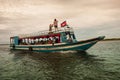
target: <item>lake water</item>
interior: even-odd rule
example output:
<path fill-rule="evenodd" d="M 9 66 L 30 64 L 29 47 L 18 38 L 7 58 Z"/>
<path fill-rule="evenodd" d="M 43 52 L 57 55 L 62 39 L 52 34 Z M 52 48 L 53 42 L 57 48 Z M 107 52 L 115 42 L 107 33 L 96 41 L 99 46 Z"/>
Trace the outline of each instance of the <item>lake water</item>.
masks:
<path fill-rule="evenodd" d="M 17 51 L 10 51 L 8 45 L 0 45 L 0 80 L 120 80 L 120 41 L 104 41 L 100 42 L 95 45 L 86 52 L 72 52 L 54 53 L 36 53 Z"/>

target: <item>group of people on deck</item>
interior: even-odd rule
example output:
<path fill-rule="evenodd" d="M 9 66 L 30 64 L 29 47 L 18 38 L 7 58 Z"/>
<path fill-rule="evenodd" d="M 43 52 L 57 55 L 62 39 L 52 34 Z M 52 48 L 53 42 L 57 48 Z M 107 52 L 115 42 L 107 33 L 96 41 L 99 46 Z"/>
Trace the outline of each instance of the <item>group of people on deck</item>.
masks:
<path fill-rule="evenodd" d="M 58 29 L 58 20 L 56 19 L 55 18 L 53 24 L 50 24 L 49 27 L 49 31 L 52 32 L 52 27 L 56 28 L 55 29 L 56 32 Z"/>
<path fill-rule="evenodd" d="M 60 41 L 59 36 L 53 36 L 55 37 L 43 38 L 37 38 L 35 39 L 27 38 L 19 40 L 19 44 L 26 45 L 33 45 L 42 44 L 46 44 L 59 43 Z"/>

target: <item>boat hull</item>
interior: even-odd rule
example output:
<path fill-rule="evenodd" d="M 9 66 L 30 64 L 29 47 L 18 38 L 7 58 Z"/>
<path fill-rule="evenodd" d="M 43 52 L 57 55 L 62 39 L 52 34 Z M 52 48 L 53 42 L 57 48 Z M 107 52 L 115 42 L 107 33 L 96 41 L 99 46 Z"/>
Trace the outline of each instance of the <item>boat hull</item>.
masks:
<path fill-rule="evenodd" d="M 100 37 L 95 38 L 82 41 L 80 41 L 73 43 L 58 44 L 51 45 L 53 44 L 47 45 L 16 45 L 15 44 L 14 49 L 12 45 L 11 48 L 13 50 L 27 50 L 37 52 L 52 52 L 65 51 L 69 51 L 70 50 L 75 51 L 79 51 L 77 50 L 82 51 L 86 51 L 87 50 L 99 41 L 104 39 L 104 36 L 100 36 Z"/>

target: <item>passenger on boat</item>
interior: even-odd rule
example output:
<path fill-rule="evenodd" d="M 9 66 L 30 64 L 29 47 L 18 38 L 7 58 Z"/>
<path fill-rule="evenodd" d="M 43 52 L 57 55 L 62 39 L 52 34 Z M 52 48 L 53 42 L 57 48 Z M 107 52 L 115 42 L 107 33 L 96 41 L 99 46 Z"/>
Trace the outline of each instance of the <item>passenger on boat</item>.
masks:
<path fill-rule="evenodd" d="M 68 40 L 68 42 L 71 42 L 69 43 L 73 42 L 71 36 Z"/>
<path fill-rule="evenodd" d="M 38 42 L 38 39 L 36 39 L 38 38 L 34 39 L 34 42 L 37 46 Z"/>
<path fill-rule="evenodd" d="M 34 39 L 32 39 L 31 42 L 32 45 L 36 44 L 35 43 Z"/>
<path fill-rule="evenodd" d="M 41 44 L 45 44 L 45 42 L 44 37 L 41 41 Z"/>
<path fill-rule="evenodd" d="M 54 19 L 53 26 L 54 24 L 55 31 L 59 30 L 58 29 L 58 23 L 57 19 Z"/>
<path fill-rule="evenodd" d="M 56 37 L 53 37 L 52 40 L 52 45 L 54 46 L 56 39 Z"/>
<path fill-rule="evenodd" d="M 49 31 L 52 32 L 52 30 L 53 24 L 50 24 L 49 27 Z"/>
<path fill-rule="evenodd" d="M 59 43 L 59 41 L 57 37 L 55 37 L 55 43 Z"/>
<path fill-rule="evenodd" d="M 48 44 L 52 44 L 52 40 L 49 38 L 48 40 Z"/>
<path fill-rule="evenodd" d="M 70 32 L 67 32 L 66 34 L 66 38 L 68 42 L 72 42 L 72 38 L 71 37 Z"/>

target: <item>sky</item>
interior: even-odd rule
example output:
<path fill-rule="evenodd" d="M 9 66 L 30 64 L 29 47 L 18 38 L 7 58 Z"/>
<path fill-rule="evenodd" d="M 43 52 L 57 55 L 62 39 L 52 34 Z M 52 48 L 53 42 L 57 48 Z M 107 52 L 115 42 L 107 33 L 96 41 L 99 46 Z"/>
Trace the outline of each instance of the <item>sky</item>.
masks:
<path fill-rule="evenodd" d="M 56 18 L 58 20 L 59 24 L 66 20 L 69 26 L 74 28 L 75 33 L 78 40 L 82 40 L 99 36 L 104 35 L 102 36 L 106 36 L 106 38 L 116 38 L 120 37 L 120 0 L 0 0 L 0 44 L 9 43 L 9 37 L 11 36 L 15 36 L 20 34 L 24 34 L 36 32 L 49 29 L 49 24 L 53 23 L 53 20 Z"/>

